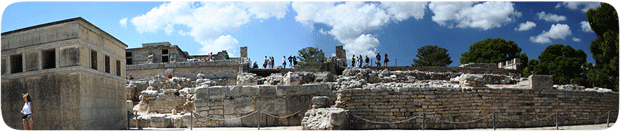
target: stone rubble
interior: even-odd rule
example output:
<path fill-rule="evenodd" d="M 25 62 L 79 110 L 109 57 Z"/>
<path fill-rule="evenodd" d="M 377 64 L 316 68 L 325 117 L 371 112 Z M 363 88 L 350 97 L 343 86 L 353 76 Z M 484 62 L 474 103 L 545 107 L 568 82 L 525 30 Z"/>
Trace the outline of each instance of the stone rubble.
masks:
<path fill-rule="evenodd" d="M 348 129 L 348 125 L 349 113 L 347 110 L 340 108 L 319 108 L 315 109 L 311 109 L 306 112 L 302 121 L 301 125 L 303 130 L 343 130 Z"/>

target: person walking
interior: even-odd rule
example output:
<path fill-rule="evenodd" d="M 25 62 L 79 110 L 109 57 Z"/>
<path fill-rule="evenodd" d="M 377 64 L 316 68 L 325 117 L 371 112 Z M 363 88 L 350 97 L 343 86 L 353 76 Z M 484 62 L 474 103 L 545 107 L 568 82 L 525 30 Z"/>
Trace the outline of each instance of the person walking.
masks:
<path fill-rule="evenodd" d="M 352 62 L 351 66 L 353 67 L 357 67 L 356 66 L 355 62 L 356 64 L 355 60 L 356 61 L 355 59 L 355 55 L 353 55 L 351 59 L 351 64 Z"/>
<path fill-rule="evenodd" d="M 287 62 L 286 56 L 283 56 L 282 60 L 283 62 L 283 68 L 286 68 L 286 60 Z"/>
<path fill-rule="evenodd" d="M 381 66 L 380 59 L 381 61 L 381 57 L 379 53 L 377 53 L 376 57 L 377 61 L 375 62 L 378 68 L 379 67 Z"/>
<path fill-rule="evenodd" d="M 389 63 L 388 55 L 387 54 L 383 55 L 386 56 L 383 58 L 385 58 L 384 62 L 384 66 L 387 66 L 388 61 Z"/>
<path fill-rule="evenodd" d="M 30 130 L 33 130 L 33 126 L 32 111 L 31 98 L 29 94 L 27 93 L 23 95 L 23 100 L 24 98 L 25 103 L 21 111 L 22 115 L 24 130 L 28 130 L 28 127 L 30 127 Z"/>

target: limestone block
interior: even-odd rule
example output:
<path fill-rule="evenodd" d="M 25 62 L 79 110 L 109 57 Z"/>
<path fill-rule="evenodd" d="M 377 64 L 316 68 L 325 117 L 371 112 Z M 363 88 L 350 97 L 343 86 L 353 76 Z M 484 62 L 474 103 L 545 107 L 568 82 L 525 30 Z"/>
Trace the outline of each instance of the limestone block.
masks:
<path fill-rule="evenodd" d="M 171 124 L 169 119 L 165 119 L 166 115 L 164 114 L 155 114 L 150 116 L 150 124 L 151 122 L 150 126 L 158 128 L 163 128 L 168 127 L 169 124 Z"/>
<path fill-rule="evenodd" d="M 258 86 L 244 86 L 241 88 L 242 92 L 242 96 L 258 96 L 260 94 Z"/>
<path fill-rule="evenodd" d="M 226 92 L 226 97 L 238 97 L 242 96 L 243 92 L 242 94 L 242 88 L 245 88 L 242 86 L 232 86 L 228 88 L 230 89 Z"/>
<path fill-rule="evenodd" d="M 273 114 L 274 108 L 274 103 L 272 98 L 268 97 L 260 97 L 256 99 L 256 108 L 259 110 L 261 110 L 261 113 L 266 113 Z"/>
<path fill-rule="evenodd" d="M 282 96 L 293 95 L 297 93 L 296 91 L 291 91 L 293 87 L 291 86 L 276 86 L 276 96 Z M 288 93 L 290 92 L 291 94 Z"/>
<path fill-rule="evenodd" d="M 311 101 L 312 101 L 313 108 L 319 108 L 326 107 L 328 104 L 329 97 L 325 96 L 314 96 Z"/>
<path fill-rule="evenodd" d="M 348 111 L 344 110 L 339 110 L 335 111 L 329 112 L 330 120 L 330 124 L 337 126 L 344 126 L 348 125 Z M 342 127 L 337 130 L 343 129 L 347 129 Z"/>
<path fill-rule="evenodd" d="M 251 97 L 239 97 L 234 99 L 234 105 L 235 103 L 237 113 L 242 114 L 244 114 L 252 112 L 255 110 L 255 106 L 254 99 Z"/>
<path fill-rule="evenodd" d="M 282 98 L 275 98 L 274 100 L 273 98 L 274 110 L 273 112 L 277 114 L 284 114 L 289 115 L 285 113 L 287 108 L 286 103 L 286 99 Z"/>
<path fill-rule="evenodd" d="M 182 96 L 187 96 L 191 94 L 195 94 L 195 88 L 184 88 L 180 90 L 178 90 L 178 91 L 181 97 Z"/>
<path fill-rule="evenodd" d="M 126 106 L 127 111 L 128 111 L 132 112 L 133 110 L 133 101 L 131 100 L 126 100 L 125 106 Z"/>
<path fill-rule="evenodd" d="M 76 66 L 79 65 L 79 55 L 80 57 L 79 50 L 79 46 L 76 46 L 72 47 L 63 47 L 58 50 L 60 50 L 58 58 L 58 63 L 59 63 L 58 67 Z M 103 62 L 100 64 L 102 65 L 105 63 Z M 111 62 L 112 64 L 112 61 Z"/>
<path fill-rule="evenodd" d="M 530 80 L 531 89 L 536 89 L 540 90 L 545 89 L 552 89 L 553 85 L 553 76 L 551 75 L 532 75 L 527 78 Z"/>
<path fill-rule="evenodd" d="M 195 88 L 195 93 L 196 99 L 205 100 L 205 99 L 209 99 L 209 92 L 208 88 L 209 90 L 208 86 L 203 86 Z"/>
<path fill-rule="evenodd" d="M 224 115 L 224 117 L 226 120 L 224 122 L 225 126 L 242 126 L 242 123 L 240 118 L 239 118 L 235 115 Z"/>
<path fill-rule="evenodd" d="M 260 94 L 259 94 L 261 97 L 274 96 L 276 95 L 276 87 L 271 85 L 261 85 L 259 86 L 258 86 Z"/>
<path fill-rule="evenodd" d="M 225 97 L 225 95 L 228 90 L 228 88 L 227 87 L 219 86 L 208 87 L 209 97 L 211 99 L 224 99 Z"/>
<path fill-rule="evenodd" d="M 142 90 L 140 94 L 146 98 L 149 99 L 155 99 L 158 94 L 158 91 L 154 90 L 144 90 L 143 92 Z"/>
<path fill-rule="evenodd" d="M 234 97 L 229 97 L 233 99 L 225 99 L 223 103 L 224 105 L 224 114 L 234 114 L 235 112 L 235 110 Z"/>

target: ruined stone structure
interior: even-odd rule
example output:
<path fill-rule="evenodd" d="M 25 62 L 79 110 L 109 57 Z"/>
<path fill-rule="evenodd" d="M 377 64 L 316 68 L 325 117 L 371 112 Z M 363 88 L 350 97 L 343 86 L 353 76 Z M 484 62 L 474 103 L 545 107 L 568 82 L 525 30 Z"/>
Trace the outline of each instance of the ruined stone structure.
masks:
<path fill-rule="evenodd" d="M 182 62 L 186 61 L 189 57 L 188 53 L 182 50 L 176 45 L 172 45 L 168 42 L 159 42 L 157 43 L 148 43 L 142 44 L 142 48 L 131 48 L 126 50 L 126 57 L 127 65 L 141 64 L 162 63 L 167 63 Z"/>
<path fill-rule="evenodd" d="M 78 17 L 70 19 L 43 24 L 2 33 L 2 95 L 2 111 L 3 121 L 10 127 L 17 129 L 23 129 L 22 119 L 19 115 L 24 103 L 22 93 L 29 93 L 32 98 L 34 125 L 34 129 L 53 130 L 71 130 L 76 129 L 80 130 L 99 129 L 126 129 L 128 121 L 125 106 L 124 90 L 125 86 L 125 49 L 127 45 L 82 18 Z"/>

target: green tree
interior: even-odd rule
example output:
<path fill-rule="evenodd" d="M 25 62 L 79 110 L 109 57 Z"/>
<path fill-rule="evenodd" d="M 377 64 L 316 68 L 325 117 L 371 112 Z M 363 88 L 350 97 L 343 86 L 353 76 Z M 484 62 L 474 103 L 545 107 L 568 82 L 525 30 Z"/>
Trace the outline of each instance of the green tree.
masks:
<path fill-rule="evenodd" d="M 298 57 L 297 57 L 300 66 L 310 65 L 319 64 L 324 61 L 325 58 L 324 55 L 323 51 L 317 48 L 311 47 L 307 47 L 300 50 L 298 50 Z"/>
<path fill-rule="evenodd" d="M 535 65 L 533 73 L 543 75 L 553 75 L 553 84 L 579 84 L 584 85 L 584 83 L 580 83 L 584 79 L 582 73 L 584 72 L 582 67 L 585 65 L 587 56 L 584 51 L 580 49 L 576 50 L 568 45 L 557 44 L 549 46 L 543 51 L 539 57 L 539 63 L 531 63 L 531 65 Z"/>
<path fill-rule="evenodd" d="M 488 38 L 477 42 L 473 44 L 469 47 L 469 51 L 465 52 L 461 54 L 460 62 L 463 64 L 475 62 L 473 63 L 495 63 L 502 62 L 510 60 L 514 58 L 518 58 L 522 57 L 521 53 L 522 49 L 513 41 L 507 41 L 501 38 L 491 39 L 493 38 Z M 527 58 L 525 59 L 522 58 L 522 61 L 527 61 Z M 522 56 L 527 56 L 526 54 Z"/>
<path fill-rule="evenodd" d="M 523 77 L 530 77 L 528 76 L 532 75 L 533 72 L 535 68 L 535 66 L 540 62 L 536 59 L 531 59 L 531 61 L 530 59 L 528 63 L 527 61 L 528 65 L 526 66 L 522 66 L 524 67 L 522 71 L 523 71 L 522 74 Z"/>
<path fill-rule="evenodd" d="M 437 45 L 431 46 L 432 45 L 428 45 L 418 49 L 418 54 L 415 56 L 419 58 L 417 59 L 413 59 L 414 63 L 412 66 L 446 66 L 452 63 L 453 62 L 451 58 L 447 52 L 448 50 L 444 48 L 438 47 Z"/>
<path fill-rule="evenodd" d="M 618 71 L 619 63 L 618 59 L 619 49 L 618 31 L 619 27 L 618 22 L 618 15 L 615 9 L 610 5 L 602 2 L 600 7 L 596 9 L 589 9 L 586 16 L 592 29 L 598 37 L 595 40 L 591 42 L 589 48 L 595 61 L 595 65 L 590 68 L 587 75 L 588 81 L 596 86 L 612 89 L 618 92 L 618 80 L 619 82 Z"/>

